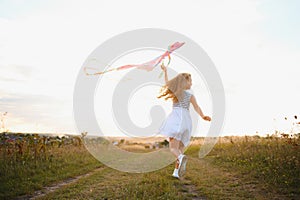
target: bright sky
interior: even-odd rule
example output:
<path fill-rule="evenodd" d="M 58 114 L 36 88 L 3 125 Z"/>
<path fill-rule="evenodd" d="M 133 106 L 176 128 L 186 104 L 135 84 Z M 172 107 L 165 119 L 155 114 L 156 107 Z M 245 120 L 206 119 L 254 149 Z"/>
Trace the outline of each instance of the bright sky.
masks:
<path fill-rule="evenodd" d="M 78 1 L 56 0 L 43 1 L 35 0 L 0 0 L 0 114 L 8 112 L 4 119 L 5 126 L 12 131 L 31 132 L 76 133 L 76 128 L 73 117 L 72 103 L 74 84 L 82 64 L 91 52 L 103 42 L 115 35 L 128 31 L 140 28 L 159 28 L 172 30 L 185 35 L 199 44 L 207 53 L 213 61 L 220 74 L 225 88 L 226 98 L 226 117 L 222 135 L 236 135 L 272 133 L 276 129 L 287 129 L 292 122 L 294 114 L 300 116 L 299 104 L 300 100 L 299 90 L 300 86 L 299 72 L 300 50 L 300 15 L 298 11 L 300 7 L 300 2 L 296 0 L 232 0 L 216 1 L 191 0 L 183 2 L 178 0 L 150 1 L 129 0 L 125 1 Z M 204 112 L 210 115 L 211 109 L 208 95 L 201 96 L 200 91 L 207 92 L 201 81 L 194 78 L 193 88 L 197 99 Z M 102 115 L 102 112 L 96 104 L 97 120 L 107 120 L 100 123 L 111 124 L 105 127 L 105 131 L 116 133 L 116 128 L 110 120 L 111 116 Z M 130 104 L 129 111 L 131 116 L 140 116 L 140 108 L 136 103 L 137 108 Z M 204 134 L 208 127 L 205 123 L 201 122 L 204 128 L 199 135 Z M 176 68 L 176 59 L 171 62 L 172 67 Z M 140 93 L 135 95 L 138 101 Z M 289 117 L 286 122 L 283 117 Z M 166 107 L 171 105 L 162 103 Z"/>

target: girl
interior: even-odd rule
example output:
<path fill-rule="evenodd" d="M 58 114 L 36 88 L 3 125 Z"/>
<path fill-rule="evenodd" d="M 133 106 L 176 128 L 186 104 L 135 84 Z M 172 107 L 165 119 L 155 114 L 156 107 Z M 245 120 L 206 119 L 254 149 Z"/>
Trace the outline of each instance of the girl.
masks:
<path fill-rule="evenodd" d="M 167 70 L 165 66 L 161 64 L 161 67 L 164 73 L 165 81 L 165 85 L 161 89 L 160 94 L 158 98 L 164 97 L 166 101 L 169 97 L 173 102 L 173 107 L 172 111 L 163 123 L 159 130 L 160 134 L 168 137 L 169 141 L 169 147 L 171 152 L 176 158 L 175 168 L 172 176 L 178 178 L 184 175 L 187 159 L 184 153 L 184 148 L 189 144 L 191 136 L 192 127 L 192 123 L 189 111 L 189 106 L 191 102 L 195 110 L 203 119 L 207 121 L 211 121 L 210 117 L 204 115 L 201 109 L 198 105 L 194 96 L 185 90 L 191 89 L 192 82 L 191 75 L 187 73 L 181 73 L 172 79 L 168 80 Z"/>

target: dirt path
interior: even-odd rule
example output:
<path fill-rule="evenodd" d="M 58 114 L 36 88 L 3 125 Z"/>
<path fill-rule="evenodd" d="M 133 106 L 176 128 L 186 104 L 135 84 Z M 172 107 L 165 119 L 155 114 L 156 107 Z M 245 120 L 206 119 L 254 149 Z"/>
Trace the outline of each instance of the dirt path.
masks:
<path fill-rule="evenodd" d="M 50 199 L 53 194 L 53 193 L 58 190 L 62 189 L 64 190 L 68 188 L 72 188 L 75 185 L 77 185 L 77 182 L 81 179 L 85 179 L 89 180 L 91 175 L 99 176 L 99 173 L 96 175 L 97 171 L 101 173 L 104 178 L 106 183 L 105 184 L 103 180 L 101 184 L 104 184 L 109 188 L 119 187 L 116 183 L 125 178 L 123 182 L 123 183 L 128 181 L 125 179 L 131 179 L 136 178 L 136 180 L 141 179 L 142 175 L 141 173 L 140 175 L 134 174 L 136 175 L 125 173 L 126 172 L 113 171 L 110 169 L 104 173 L 100 172 L 106 167 L 101 167 L 103 168 L 98 168 L 86 174 L 67 179 L 61 182 L 45 187 L 41 190 L 35 191 L 34 194 L 21 196 L 17 198 L 18 200 L 23 199 L 38 199 L 42 197 L 47 197 L 51 192 Z M 177 190 L 184 195 L 182 196 L 188 197 L 188 199 L 197 200 L 207 200 L 207 199 L 197 188 L 192 182 L 192 181 L 183 177 L 180 181 L 180 186 Z M 119 179 L 118 181 L 115 176 L 116 175 L 111 174 L 114 173 L 118 173 Z M 152 180 L 155 181 L 155 178 Z M 114 182 L 117 180 L 115 184 Z M 100 187 L 98 188 L 102 188 L 104 187 Z M 156 176 L 159 177 L 159 175 Z M 175 178 L 174 181 L 176 180 Z"/>
<path fill-rule="evenodd" d="M 156 193 L 157 197 L 161 197 L 161 195 L 165 195 L 166 192 L 181 193 L 184 199 L 200 200 L 215 199 L 287 199 L 283 196 L 277 195 L 260 186 L 259 182 L 249 178 L 244 174 L 225 169 L 221 166 L 217 166 L 213 164 L 208 160 L 189 157 L 186 174 L 180 181 L 166 177 L 170 171 L 171 167 L 166 168 L 155 172 L 143 174 L 131 174 L 114 170 L 107 167 L 98 168 L 86 174 L 65 180 L 59 183 L 46 187 L 41 190 L 34 192 L 34 194 L 29 196 L 22 196 L 16 199 L 37 199 L 42 197 L 42 199 L 53 198 L 62 198 L 66 197 L 81 199 L 89 198 L 89 199 L 105 197 L 108 199 L 121 199 L 124 197 L 128 198 L 135 194 L 144 197 L 144 194 L 150 191 Z M 171 187 L 176 187 L 176 190 L 172 190 Z M 158 191 L 158 187 L 161 192 Z"/>
<path fill-rule="evenodd" d="M 204 193 L 208 199 L 279 199 L 288 199 L 285 195 L 277 194 L 275 192 L 268 189 L 256 179 L 246 174 L 228 169 L 221 166 L 217 166 L 211 163 L 211 161 L 206 159 L 200 159 L 191 157 L 193 158 L 189 158 L 189 162 L 187 168 L 187 173 L 185 179 L 191 182 L 188 189 L 193 193 L 197 192 Z"/>
<path fill-rule="evenodd" d="M 77 182 L 79 179 L 83 178 L 88 177 L 93 174 L 99 171 L 103 170 L 103 167 L 101 167 L 93 170 L 85 174 L 81 175 L 71 178 L 69 178 L 61 182 L 48 186 L 47 186 L 40 190 L 36 191 L 35 191 L 33 195 L 27 195 L 21 196 L 15 199 L 18 199 L 16 200 L 28 199 L 33 200 L 44 196 L 52 192 L 53 192 L 58 189 L 63 187 L 64 186 Z"/>
<path fill-rule="evenodd" d="M 201 194 L 197 188 L 192 182 L 191 180 L 184 180 L 183 186 L 181 187 L 183 187 L 183 191 L 185 192 L 187 196 L 189 196 L 191 200 L 207 200 L 207 198 L 202 195 L 204 194 Z"/>

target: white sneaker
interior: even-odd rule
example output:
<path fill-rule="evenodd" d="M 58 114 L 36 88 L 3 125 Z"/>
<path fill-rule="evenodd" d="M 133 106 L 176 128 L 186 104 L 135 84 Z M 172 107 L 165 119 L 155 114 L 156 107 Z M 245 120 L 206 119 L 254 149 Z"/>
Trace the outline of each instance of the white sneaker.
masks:
<path fill-rule="evenodd" d="M 179 162 L 178 173 L 181 178 L 185 173 L 186 169 L 187 157 L 185 155 L 181 154 L 178 156 Z"/>
<path fill-rule="evenodd" d="M 176 178 L 179 178 L 178 170 L 179 172 L 179 170 L 175 168 L 173 173 L 172 176 Z"/>

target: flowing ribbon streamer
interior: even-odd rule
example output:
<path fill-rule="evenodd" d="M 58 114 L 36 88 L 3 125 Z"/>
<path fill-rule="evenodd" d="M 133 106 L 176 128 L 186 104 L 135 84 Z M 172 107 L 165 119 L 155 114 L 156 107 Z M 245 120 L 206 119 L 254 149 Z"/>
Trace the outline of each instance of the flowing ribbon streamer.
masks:
<path fill-rule="evenodd" d="M 163 62 L 164 58 L 166 57 L 170 58 L 169 59 L 167 66 L 170 64 L 170 60 L 171 60 L 170 54 L 177 49 L 184 45 L 184 43 L 176 42 L 175 43 L 169 46 L 167 51 L 163 54 L 148 62 L 141 64 L 132 64 L 121 66 L 117 68 L 114 68 L 99 72 L 93 73 L 89 73 L 88 74 L 87 69 L 93 70 L 97 70 L 97 69 L 89 67 L 84 67 L 84 72 L 85 70 L 86 75 L 100 75 L 108 72 L 122 70 L 137 67 L 135 68 L 142 69 L 148 71 L 152 71 L 159 63 Z M 160 76 L 160 78 L 162 74 L 161 72 Z"/>

